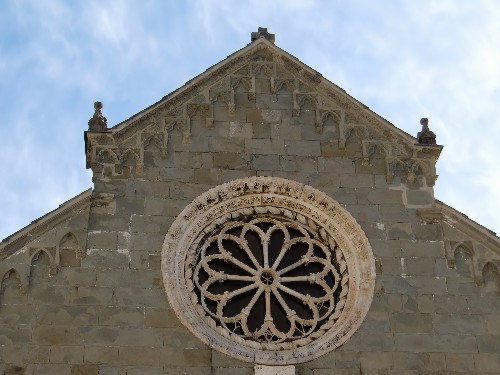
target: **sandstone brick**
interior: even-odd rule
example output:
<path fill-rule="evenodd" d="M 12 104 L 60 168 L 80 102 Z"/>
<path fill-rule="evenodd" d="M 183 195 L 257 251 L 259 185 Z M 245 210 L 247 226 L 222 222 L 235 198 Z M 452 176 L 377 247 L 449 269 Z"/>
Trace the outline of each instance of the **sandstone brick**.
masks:
<path fill-rule="evenodd" d="M 437 314 L 433 316 L 434 329 L 436 333 L 451 333 L 480 335 L 486 333 L 483 321 L 480 316 L 467 314 L 451 313 L 453 314 Z"/>
<path fill-rule="evenodd" d="M 112 303 L 113 289 L 109 288 L 97 287 L 94 286 L 90 287 L 86 287 L 80 286 L 78 287 L 73 287 L 71 290 L 71 304 L 80 305 L 108 305 Z"/>
<path fill-rule="evenodd" d="M 173 152 L 173 162 L 175 167 L 180 168 L 201 168 L 201 153 L 185 152 Z"/>
<path fill-rule="evenodd" d="M 3 344 L 29 343 L 31 340 L 31 329 L 27 326 L 20 326 L 0 325 L 0 342 Z"/>
<path fill-rule="evenodd" d="M 341 186 L 349 188 L 354 188 L 373 187 L 374 183 L 373 180 L 373 176 L 369 174 L 348 174 L 344 173 L 340 174 Z"/>
<path fill-rule="evenodd" d="M 393 364 L 393 352 L 363 352 L 360 357 L 361 367 L 363 371 L 374 369 L 390 369 Z"/>
<path fill-rule="evenodd" d="M 445 353 L 427 353 L 429 360 L 428 365 L 427 363 L 427 368 L 431 370 L 444 370 L 446 366 L 445 357 Z"/>
<path fill-rule="evenodd" d="M 441 226 L 437 224 L 416 223 L 412 223 L 412 227 L 416 237 L 422 240 L 431 241 L 441 241 L 443 237 L 442 232 Z"/>
<path fill-rule="evenodd" d="M 209 152 L 208 142 L 208 138 L 204 134 L 196 135 L 191 136 L 188 143 L 184 143 L 182 139 L 182 135 L 174 132 L 171 137 L 171 142 L 169 139 L 169 144 L 171 144 L 174 151 L 202 152 Z"/>
<path fill-rule="evenodd" d="M 478 291 L 478 287 L 474 281 L 468 278 L 461 277 L 460 275 L 456 277 L 447 277 L 446 280 L 447 287 L 449 295 L 468 295 L 473 296 L 477 295 Z"/>
<path fill-rule="evenodd" d="M 122 367 L 114 366 L 102 365 L 100 366 L 99 367 L 99 375 L 126 375 L 127 369 Z"/>
<path fill-rule="evenodd" d="M 245 139 L 245 152 L 251 154 L 264 154 L 283 155 L 285 152 L 285 145 L 283 141 L 278 139 Z"/>
<path fill-rule="evenodd" d="M 225 127 L 219 127 L 219 135 L 224 137 L 235 138 L 240 138 L 251 139 L 253 136 L 253 125 L 248 122 L 232 121 L 224 124 L 229 126 Z"/>
<path fill-rule="evenodd" d="M 7 342 L 3 341 L 0 347 L 0 363 L 22 364 L 43 363 L 49 363 L 49 357 L 50 347 L 45 345 L 35 345 L 27 343 L 8 344 Z"/>
<path fill-rule="evenodd" d="M 399 239 L 414 240 L 415 238 L 413 231 L 412 233 L 412 228 L 410 223 L 390 223 L 386 225 L 387 229 L 387 235 L 389 239 Z"/>
<path fill-rule="evenodd" d="M 164 365 L 170 367 L 206 367 L 211 365 L 211 350 L 199 349 L 186 349 L 171 347 L 163 347 L 160 356 L 160 362 Z"/>
<path fill-rule="evenodd" d="M 246 155 L 239 153 L 220 152 L 213 154 L 213 164 L 214 168 L 229 169 L 247 169 L 250 162 L 250 158 Z"/>
<path fill-rule="evenodd" d="M 452 313 L 470 313 L 470 308 L 468 300 L 468 297 L 464 296 L 447 295 L 443 296 L 434 296 L 436 302 L 435 305 L 437 313 L 451 314 Z"/>
<path fill-rule="evenodd" d="M 444 245 L 442 241 L 427 241 L 405 240 L 401 240 L 402 255 L 406 258 L 409 257 L 425 257 L 440 258 L 444 258 Z"/>
<path fill-rule="evenodd" d="M 74 345 L 70 346 L 54 346 L 50 347 L 50 351 L 49 358 L 50 363 L 76 364 L 82 364 L 84 359 L 84 350 L 83 346 L 77 346 Z"/>
<path fill-rule="evenodd" d="M 238 179 L 249 177 L 256 175 L 255 171 L 249 170 L 222 170 L 220 174 L 220 183 L 223 183 Z M 264 171 L 265 175 L 269 175 L 268 171 Z"/>
<path fill-rule="evenodd" d="M 92 249 L 117 249 L 117 232 L 94 231 L 95 232 L 89 232 L 87 240 L 87 246 Z"/>
<path fill-rule="evenodd" d="M 131 367 L 127 368 L 127 375 L 164 375 L 165 373 L 163 372 L 161 367 L 157 367 L 133 366 L 135 367 Z"/>
<path fill-rule="evenodd" d="M 402 258 L 403 270 L 403 274 L 411 276 L 435 276 L 435 258 L 415 257 L 411 258 Z"/>
<path fill-rule="evenodd" d="M 379 211 L 379 207 L 376 205 L 350 205 L 348 208 L 349 213 L 359 222 L 376 222 L 380 221 Z"/>
<path fill-rule="evenodd" d="M 209 137 L 208 140 L 210 150 L 214 152 L 225 152 L 240 153 L 244 151 L 245 147 L 245 139 L 232 139 L 225 137 Z M 210 166 L 203 165 L 205 168 Z"/>
<path fill-rule="evenodd" d="M 402 372 L 407 369 L 411 369 L 422 373 L 429 369 L 429 355 L 426 353 L 419 353 L 397 352 L 393 352 L 393 368 L 395 373 Z"/>
<path fill-rule="evenodd" d="M 395 347 L 394 344 L 394 337 L 391 333 L 383 334 L 385 333 L 380 333 L 376 335 L 372 334 L 364 333 L 364 327 L 362 326 L 351 338 L 348 342 L 344 344 L 344 349 L 352 351 L 352 350 L 367 351 L 393 351 Z"/>
<path fill-rule="evenodd" d="M 401 244 L 399 240 L 386 240 L 372 239 L 370 241 L 375 257 L 390 257 L 401 258 Z"/>
<path fill-rule="evenodd" d="M 192 181 L 198 184 L 215 185 L 219 183 L 221 172 L 219 169 L 213 168 L 211 169 L 202 168 L 198 169 L 194 169 L 194 175 Z"/>
<path fill-rule="evenodd" d="M 33 374 L 42 375 L 51 375 L 55 374 L 62 375 L 74 375 L 72 374 L 71 373 L 71 367 L 70 365 L 62 364 L 35 364 L 33 367 Z"/>
<path fill-rule="evenodd" d="M 476 370 L 485 372 L 494 373 L 500 373 L 500 354 L 484 354 L 480 353 L 478 354 L 474 354 L 474 362 Z"/>
<path fill-rule="evenodd" d="M 222 367 L 224 368 L 216 368 L 212 369 L 214 370 L 213 374 L 216 375 L 253 375 L 253 369 L 241 368 L 228 368 Z"/>
<path fill-rule="evenodd" d="M 33 343 L 47 345 L 74 345 L 81 344 L 82 341 L 79 335 L 77 330 L 74 326 L 64 325 L 40 325 L 33 328 L 32 339 Z"/>
<path fill-rule="evenodd" d="M 99 375 L 99 369 L 97 365 L 86 364 L 84 365 L 75 365 L 71 366 L 71 375 Z"/>
<path fill-rule="evenodd" d="M 100 306 L 99 309 L 99 325 L 109 326 L 130 327 L 142 327 L 144 324 L 144 309 L 137 307 L 124 307 L 104 306 Z"/>
<path fill-rule="evenodd" d="M 379 257 L 381 258 L 377 258 L 379 262 L 380 266 L 380 273 L 384 274 L 385 275 L 389 275 L 398 276 L 402 274 L 402 262 L 401 258 L 387 257 Z"/>
<path fill-rule="evenodd" d="M 170 184 L 170 198 L 176 200 L 185 200 L 189 202 L 213 186 L 195 183 L 177 183 L 175 182 Z M 163 228 L 167 228 L 171 225 L 166 224 Z M 171 223 L 172 222 L 175 217 L 172 217 Z M 205 167 L 202 169 L 206 169 Z"/>
<path fill-rule="evenodd" d="M 265 155 L 255 154 L 257 155 L 253 155 L 252 162 L 252 169 L 257 170 L 264 170 L 268 171 L 278 169 L 280 168 L 280 157 L 277 155 Z"/>
<path fill-rule="evenodd" d="M 368 332 L 386 333 L 390 333 L 389 318 L 389 314 L 386 312 L 374 311 L 370 311 L 368 315 L 363 323 L 363 329 Z"/>
<path fill-rule="evenodd" d="M 138 233 L 131 235 L 129 248 L 131 251 L 136 250 L 150 250 L 151 253 L 153 250 L 160 251 L 163 243 L 164 236 L 160 233 L 156 234 L 148 233 Z M 127 267 L 129 259 L 125 251 L 123 255 L 127 260 Z M 116 267 L 109 267 L 112 268 L 123 268 L 116 265 Z"/>
<path fill-rule="evenodd" d="M 32 311 L 28 309 L 23 305 L 1 305 L 0 308 L 1 313 L 0 316 L 0 325 L 13 326 L 30 324 L 35 321 L 35 316 Z"/>
<path fill-rule="evenodd" d="M 142 347 L 119 347 L 119 363 L 124 365 L 137 366 L 159 366 L 160 358 L 160 348 Z"/>
<path fill-rule="evenodd" d="M 132 215 L 130 223 L 131 232 L 155 233 L 159 232 L 164 225 L 165 220 L 163 217 L 159 218 L 154 216 L 148 215 Z"/>
<path fill-rule="evenodd" d="M 487 353 L 496 354 L 500 353 L 500 335 L 486 334 L 484 335 L 478 335 L 477 337 L 478 351 L 481 353 Z"/>
<path fill-rule="evenodd" d="M 166 168 L 160 168 L 159 174 L 160 180 L 165 181 L 185 181 L 187 182 L 192 180 L 194 172 L 192 168 L 184 168 L 168 167 Z M 138 214 L 141 212 L 134 212 Z"/>
<path fill-rule="evenodd" d="M 300 126 L 294 126 L 289 124 L 283 123 L 270 124 L 271 136 L 272 139 L 281 140 L 301 140 L 301 130 Z"/>
<path fill-rule="evenodd" d="M 162 334 L 156 330 L 148 328 L 109 327 L 91 326 L 83 326 L 79 328 L 79 333 L 82 339 L 86 342 L 91 342 L 95 345 L 100 346 L 136 346 L 138 342 L 145 346 L 157 347 L 162 345 Z"/>
<path fill-rule="evenodd" d="M 131 269 L 123 270 L 118 269 L 118 270 L 111 269 L 104 272 L 99 273 L 97 278 L 96 285 L 103 287 L 118 287 L 152 288 L 155 278 L 161 277 L 161 272 L 148 270 L 135 270 Z"/>
<path fill-rule="evenodd" d="M 475 336 L 450 334 L 444 335 L 440 335 L 424 333 L 395 333 L 395 344 L 399 351 L 428 352 L 436 352 L 440 353 L 444 352 L 455 353 L 472 353 L 477 352 L 477 342 Z"/>
<path fill-rule="evenodd" d="M 85 363 L 94 364 L 114 364 L 118 363 L 118 347 L 102 346 L 85 346 L 84 351 L 84 357 Z M 100 366 L 100 370 L 104 367 Z"/>
<path fill-rule="evenodd" d="M 45 306 L 41 305 L 36 308 L 36 315 L 38 323 L 45 325 L 59 324 L 66 325 L 79 324 L 77 325 L 95 324 L 98 320 L 98 311 L 96 307 L 90 306 L 67 306 L 49 305 Z"/>
<path fill-rule="evenodd" d="M 290 140 L 285 141 L 285 148 L 287 155 L 314 156 L 321 156 L 320 146 L 320 142 L 317 140 L 296 140 L 298 141 Z"/>
<path fill-rule="evenodd" d="M 446 353 L 445 358 L 446 356 L 446 367 L 448 371 L 454 371 L 462 373 L 468 371 L 472 372 L 475 370 L 474 359 L 473 354 L 461 353 Z"/>
<path fill-rule="evenodd" d="M 130 258 L 130 262 L 129 264 L 131 269 L 144 269 L 148 268 L 148 261 L 149 255 L 148 251 L 144 250 L 133 250 L 129 252 Z"/>
<path fill-rule="evenodd" d="M 408 222 L 409 218 L 408 210 L 404 206 L 400 205 L 388 204 L 384 204 L 379 206 L 381 220 L 385 222 Z"/>
<path fill-rule="evenodd" d="M 163 329 L 164 340 L 170 347 L 174 347 L 188 349 L 207 349 L 207 346 L 194 336 L 183 326 L 177 326 Z"/>
<path fill-rule="evenodd" d="M 393 332 L 404 333 L 432 333 L 433 330 L 432 317 L 430 314 L 415 313 L 393 313 L 390 318 L 391 320 L 391 325 Z"/>
<path fill-rule="evenodd" d="M 434 198 L 432 192 L 433 191 L 413 190 L 408 190 L 407 189 L 406 194 L 408 205 L 413 206 L 426 206 L 430 205 L 434 203 Z"/>
<path fill-rule="evenodd" d="M 129 258 L 127 254 L 118 252 L 116 249 L 97 249 L 86 252 L 88 253 L 83 260 L 82 258 L 82 267 L 95 269 L 96 268 L 129 268 Z"/>
<path fill-rule="evenodd" d="M 164 290 L 157 289 L 135 288 L 116 288 L 115 291 L 116 304 L 119 306 L 134 306 L 139 307 L 143 306 L 154 307 L 167 307 L 166 296 Z"/>
<path fill-rule="evenodd" d="M 359 368 L 360 364 L 360 353 L 357 351 L 348 351 L 340 350 L 336 352 L 335 360 L 335 364 L 336 368 L 342 369 L 345 368 Z"/>
<path fill-rule="evenodd" d="M 434 313 L 435 311 L 435 296 L 433 295 L 422 295 L 417 297 L 418 309 L 419 312 L 424 313 Z"/>
<path fill-rule="evenodd" d="M 469 306 L 469 310 L 471 314 L 497 314 L 500 310 L 500 298 L 496 298 L 492 296 L 482 296 L 477 294 L 473 295 L 467 295 L 467 299 Z M 487 303 L 485 303 L 485 297 L 487 298 Z"/>
<path fill-rule="evenodd" d="M 169 328 L 174 327 L 180 327 L 181 324 L 172 309 L 150 308 L 146 308 L 144 312 L 145 327 Z"/>
<path fill-rule="evenodd" d="M 240 368 L 244 367 L 253 369 L 253 364 L 249 362 L 245 362 L 226 355 L 216 350 L 212 350 L 212 366 L 215 368 L 220 368 L 224 367 L 231 368 Z"/>

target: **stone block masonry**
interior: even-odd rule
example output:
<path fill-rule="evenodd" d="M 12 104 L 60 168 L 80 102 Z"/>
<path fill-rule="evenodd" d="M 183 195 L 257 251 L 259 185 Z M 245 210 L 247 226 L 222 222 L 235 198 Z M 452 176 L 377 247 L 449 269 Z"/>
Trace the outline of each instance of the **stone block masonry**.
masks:
<path fill-rule="evenodd" d="M 441 146 L 423 146 L 360 104 L 299 61 L 273 45 L 267 31 L 260 30 L 260 38 L 156 104 L 114 128 L 86 132 L 87 162 L 93 173 L 94 190 L 81 194 L 0 244 L 0 374 L 121 375 L 142 375 L 267 374 L 273 370 L 230 357 L 197 339 L 177 318 L 164 290 L 160 256 L 167 231 L 184 208 L 207 190 L 234 179 L 256 176 L 281 177 L 312 186 L 328 195 L 350 213 L 367 237 L 375 257 L 375 293 L 365 321 L 348 341 L 319 359 L 294 365 L 295 374 L 319 375 L 334 374 L 472 374 L 491 375 L 500 373 L 500 243 L 497 237 L 453 209 L 434 200 L 435 165 Z M 300 287 L 310 288 L 309 281 Z M 283 367 L 284 375 L 292 371 Z"/>

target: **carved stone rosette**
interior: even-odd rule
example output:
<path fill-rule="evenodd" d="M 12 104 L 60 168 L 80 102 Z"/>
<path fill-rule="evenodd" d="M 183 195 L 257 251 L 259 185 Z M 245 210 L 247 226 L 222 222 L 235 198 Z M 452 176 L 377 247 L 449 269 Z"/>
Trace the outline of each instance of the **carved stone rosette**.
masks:
<path fill-rule="evenodd" d="M 359 328 L 367 313 L 373 297 L 375 277 L 374 259 L 370 245 L 364 233 L 352 216 L 336 202 L 325 194 L 309 186 L 285 179 L 266 177 L 253 177 L 233 181 L 214 188 L 199 196 L 180 213 L 166 235 L 162 251 L 162 271 L 169 302 L 181 321 L 203 342 L 224 353 L 245 361 L 270 365 L 294 364 L 312 360 L 340 346 Z"/>

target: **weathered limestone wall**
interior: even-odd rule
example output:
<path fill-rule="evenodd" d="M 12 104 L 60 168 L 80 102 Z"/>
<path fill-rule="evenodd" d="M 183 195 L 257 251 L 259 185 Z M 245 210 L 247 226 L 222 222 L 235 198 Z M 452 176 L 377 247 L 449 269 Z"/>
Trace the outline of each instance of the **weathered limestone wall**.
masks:
<path fill-rule="evenodd" d="M 141 171 L 125 162 L 113 171 L 102 166 L 94 169 L 94 189 L 89 218 L 77 216 L 78 229 L 71 229 L 79 245 L 86 244 L 83 257 L 61 255 L 58 272 L 51 270 L 50 250 L 29 263 L 25 258 L 20 264 L 29 265 L 29 286 L 19 294 L 19 280 L 12 276 L 3 280 L 0 298 L 0 374 L 123 375 L 189 374 L 244 375 L 254 373 L 253 364 L 238 361 L 210 349 L 183 327 L 169 307 L 162 281 L 160 255 L 165 234 L 178 213 L 196 197 L 208 189 L 227 181 L 250 176 L 277 176 L 308 184 L 326 193 L 345 207 L 359 223 L 369 239 L 375 255 L 377 276 L 374 300 L 366 320 L 350 340 L 337 350 L 314 361 L 296 366 L 296 374 L 312 375 L 341 374 L 498 374 L 500 370 L 500 301 L 498 289 L 498 248 L 482 245 L 474 238 L 438 220 L 425 220 L 416 212 L 433 206 L 433 189 L 422 174 L 411 184 L 396 171 L 392 180 L 388 179 L 386 155 L 376 148 L 366 162 L 362 133 L 351 132 L 344 148 L 339 148 L 339 120 L 328 118 L 320 132 L 315 126 L 315 110 L 304 105 L 297 116 L 292 116 L 293 96 L 289 90 L 271 96 L 268 79 L 256 79 L 256 100 L 250 100 L 248 90 L 235 91 L 235 113 L 222 101 L 213 102 L 213 126 L 208 128 L 205 119 L 196 114 L 190 118 L 190 138 L 187 144 L 184 133 L 175 127 L 170 133 L 166 155 L 158 143 L 151 142 L 145 145 Z M 66 224 L 57 224 L 45 237 L 29 244 L 1 264 L 11 264 L 37 246 L 65 248 L 58 234 L 68 231 Z M 476 274 L 485 268 L 469 266 L 474 261 L 485 264 L 485 257 L 492 259 L 485 274 Z M 464 254 L 456 243 L 470 243 Z"/>

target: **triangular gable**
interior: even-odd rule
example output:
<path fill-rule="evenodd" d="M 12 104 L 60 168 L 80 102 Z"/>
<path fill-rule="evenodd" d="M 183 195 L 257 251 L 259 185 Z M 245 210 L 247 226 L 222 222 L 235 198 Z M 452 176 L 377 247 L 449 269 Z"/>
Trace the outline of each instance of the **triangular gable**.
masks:
<path fill-rule="evenodd" d="M 86 132 L 87 166 L 99 174 L 108 168 L 107 173 L 115 176 L 124 175 L 123 165 L 133 165 L 135 174 L 141 175 L 144 164 L 144 147 L 155 143 L 164 157 L 167 153 L 171 132 L 176 131 L 182 133 L 182 144 L 190 144 L 196 135 L 192 130 L 191 122 L 195 117 L 202 120 L 207 128 L 212 128 L 218 119 L 214 111 L 215 103 L 224 103 L 230 116 L 238 111 L 238 95 L 245 94 L 258 108 L 258 95 L 269 95 L 277 101 L 282 93 L 287 93 L 290 99 L 289 110 L 292 116 L 298 117 L 305 111 L 313 113 L 312 126 L 320 134 L 327 122 L 332 119 L 338 127 L 337 144 L 342 151 L 351 138 L 356 138 L 361 142 L 363 163 L 369 165 L 373 156 L 377 153 L 385 158 L 387 179 L 390 183 L 395 176 L 404 175 L 404 180 L 413 183 L 418 175 L 425 175 L 428 186 L 432 186 L 436 178 L 435 163 L 443 147 L 416 144 L 416 139 L 396 127 L 375 113 L 317 72 L 264 38 L 260 38 L 208 69 L 156 103 L 123 122 L 102 132 Z"/>

